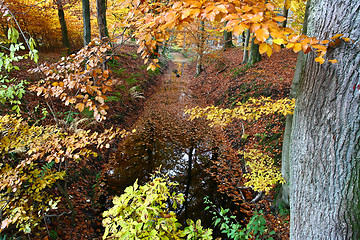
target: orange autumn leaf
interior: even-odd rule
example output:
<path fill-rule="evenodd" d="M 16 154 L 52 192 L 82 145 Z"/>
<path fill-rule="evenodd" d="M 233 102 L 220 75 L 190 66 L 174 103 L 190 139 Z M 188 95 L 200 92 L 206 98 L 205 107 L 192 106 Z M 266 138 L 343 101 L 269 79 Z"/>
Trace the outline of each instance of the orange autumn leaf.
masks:
<path fill-rule="evenodd" d="M 82 103 L 77 103 L 75 107 L 77 109 L 81 112 L 84 110 L 85 105 Z"/>
<path fill-rule="evenodd" d="M 332 37 L 329 39 L 335 40 L 343 36 L 343 34 L 337 34 Z"/>
<path fill-rule="evenodd" d="M 282 16 L 281 16 L 274 17 L 274 20 L 280 22 L 282 22 L 286 20 L 286 18 Z"/>
<path fill-rule="evenodd" d="M 243 25 L 239 24 L 241 25 L 238 25 L 234 28 L 233 33 L 235 36 L 238 36 L 242 34 L 246 29 Z"/>
<path fill-rule="evenodd" d="M 322 57 L 317 57 L 316 59 L 315 57 L 315 62 L 317 62 L 321 64 L 323 64 L 325 61 L 326 60 Z"/>
<path fill-rule="evenodd" d="M 272 48 L 266 43 L 261 43 L 259 47 L 259 51 L 261 55 L 262 54 L 266 52 L 269 57 L 271 56 L 272 52 Z"/>
<path fill-rule="evenodd" d="M 295 43 L 294 46 L 293 51 L 296 53 L 302 50 L 302 45 L 299 43 Z"/>
<path fill-rule="evenodd" d="M 265 29 L 261 28 L 255 31 L 255 35 L 258 40 L 262 42 L 265 42 L 269 37 L 269 31 Z"/>

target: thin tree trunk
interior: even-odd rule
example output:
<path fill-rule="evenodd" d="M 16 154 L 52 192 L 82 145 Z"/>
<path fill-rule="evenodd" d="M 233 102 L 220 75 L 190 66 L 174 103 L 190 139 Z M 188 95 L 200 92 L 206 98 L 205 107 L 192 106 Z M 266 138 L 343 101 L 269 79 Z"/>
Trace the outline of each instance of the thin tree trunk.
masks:
<path fill-rule="evenodd" d="M 185 195 L 185 200 L 184 204 L 185 212 L 185 220 L 188 219 L 188 209 L 189 195 L 192 178 L 192 163 L 194 147 L 190 147 L 188 155 L 188 168 L 187 183 L 184 195 Z"/>
<path fill-rule="evenodd" d="M 244 48 L 243 59 L 242 64 L 247 64 L 249 57 L 249 50 L 248 50 L 250 38 L 250 31 L 248 30 L 246 30 L 246 35 L 244 44 Z"/>
<path fill-rule="evenodd" d="M 198 51 L 198 62 L 196 68 L 196 75 L 199 75 L 203 70 L 203 59 L 204 49 L 205 33 L 204 35 L 205 29 L 205 25 L 204 21 L 201 21 L 199 30 L 200 32 L 199 36 Z"/>
<path fill-rule="evenodd" d="M 96 0 L 97 12 L 97 19 L 99 31 L 99 38 L 102 39 L 106 37 L 109 37 L 108 28 L 107 30 L 106 12 L 106 0 Z"/>
<path fill-rule="evenodd" d="M 281 26 L 285 28 L 287 24 L 287 21 L 289 9 L 287 7 L 287 1 L 289 0 L 285 0 L 284 2 L 283 15 L 286 19 L 284 22 L 282 22 Z"/>
<path fill-rule="evenodd" d="M 83 15 L 82 13 L 83 19 L 83 28 L 84 34 L 83 39 L 84 37 L 84 46 L 88 45 L 90 43 L 91 39 L 91 32 L 90 15 L 90 7 L 89 0 L 82 0 L 82 5 Z"/>
<path fill-rule="evenodd" d="M 65 48 L 67 48 L 68 53 L 70 49 L 71 47 L 70 42 L 68 36 L 67 26 L 66 24 L 64 12 L 63 8 L 64 7 L 59 4 L 57 4 L 58 15 L 61 28 L 62 36 L 62 43 Z"/>
<path fill-rule="evenodd" d="M 332 64 L 328 62 L 321 65 L 313 60 L 317 56 L 313 53 L 307 55 L 304 70 L 301 75 L 294 116 L 290 150 L 290 182 L 291 186 L 290 203 L 290 239 L 360 239 L 360 96 L 358 87 L 360 76 L 360 47 L 355 43 L 342 41 L 338 46 L 328 49 L 326 56 L 329 59 L 337 58 L 338 64 Z M 312 0 L 308 21 L 308 35 L 321 39 L 326 39 L 338 33 L 346 33 L 347 37 L 356 41 L 360 38 L 360 1 L 342 0 Z"/>

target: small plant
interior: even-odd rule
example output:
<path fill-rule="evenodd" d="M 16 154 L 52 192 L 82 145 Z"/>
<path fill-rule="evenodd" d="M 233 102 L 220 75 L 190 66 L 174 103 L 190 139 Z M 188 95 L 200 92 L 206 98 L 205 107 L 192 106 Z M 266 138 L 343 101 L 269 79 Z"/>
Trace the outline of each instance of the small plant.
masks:
<path fill-rule="evenodd" d="M 190 219 L 188 219 L 187 222 L 188 225 L 184 230 L 182 234 L 183 237 L 187 236 L 187 238 L 185 239 L 191 240 L 195 240 L 199 239 L 204 240 L 211 240 L 212 238 L 212 230 L 210 229 L 203 229 L 203 228 L 201 224 L 201 220 L 200 219 L 195 222 L 197 223 L 195 223 Z"/>
<path fill-rule="evenodd" d="M 282 184 L 286 183 L 280 172 L 274 165 L 274 159 L 268 155 L 256 149 L 250 149 L 247 151 L 239 151 L 240 154 L 244 155 L 244 159 L 246 160 L 246 166 L 248 167 L 249 173 L 244 174 L 244 178 L 248 181 L 243 185 L 250 187 L 256 191 L 263 191 L 267 193 L 278 183 Z"/>
<path fill-rule="evenodd" d="M 279 215 L 282 217 L 287 217 L 290 213 L 290 209 L 286 207 L 283 203 L 280 203 L 278 209 Z"/>
<path fill-rule="evenodd" d="M 210 211 L 214 216 L 213 218 L 215 227 L 219 227 L 222 233 L 226 234 L 230 239 L 236 240 L 257 239 L 261 239 L 265 235 L 269 236 L 267 239 L 272 240 L 274 239 L 270 236 L 276 233 L 273 231 L 267 234 L 266 221 L 261 211 L 259 212 L 255 212 L 248 223 L 245 228 L 238 222 L 236 221 L 236 217 L 232 215 L 229 209 L 223 209 L 221 206 L 220 209 L 211 202 L 208 197 L 205 197 L 204 202 L 209 205 L 204 209 Z"/>
<path fill-rule="evenodd" d="M 20 108 L 21 100 L 25 91 L 26 85 L 29 83 L 23 80 L 18 82 L 15 78 L 9 79 L 6 72 L 10 72 L 14 70 L 19 70 L 19 67 L 13 65 L 13 62 L 17 62 L 30 57 L 36 61 L 38 57 L 37 55 L 37 51 L 34 49 L 35 45 L 32 39 L 25 39 L 30 49 L 29 53 L 21 56 L 17 54 L 18 51 L 25 50 L 25 48 L 22 43 L 18 43 L 18 39 L 20 35 L 18 31 L 14 28 L 10 27 L 8 31 L 8 38 L 6 42 L 0 42 L 1 48 L 7 49 L 7 53 L 3 52 L 0 52 L 0 104 L 8 104 L 11 106 L 11 110 L 19 114 Z M 9 45 L 9 47 L 5 46 Z"/>

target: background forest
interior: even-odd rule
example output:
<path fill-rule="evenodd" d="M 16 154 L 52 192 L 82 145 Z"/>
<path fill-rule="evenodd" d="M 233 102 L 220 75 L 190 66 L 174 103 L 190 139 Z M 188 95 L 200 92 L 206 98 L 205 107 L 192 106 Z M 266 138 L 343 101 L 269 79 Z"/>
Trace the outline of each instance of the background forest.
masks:
<path fill-rule="evenodd" d="M 355 110 L 357 104 L 359 54 L 356 22 L 360 23 L 359 4 L 348 8 L 338 25 L 329 20 L 334 8 L 343 6 L 336 0 L 228 0 L 224 1 L 132 0 L 0 0 L 0 222 L 0 239 L 290 239 L 354 239 L 359 235 L 358 184 L 360 175 L 357 158 L 359 121 Z M 349 60 L 343 56 L 344 51 L 354 57 Z"/>

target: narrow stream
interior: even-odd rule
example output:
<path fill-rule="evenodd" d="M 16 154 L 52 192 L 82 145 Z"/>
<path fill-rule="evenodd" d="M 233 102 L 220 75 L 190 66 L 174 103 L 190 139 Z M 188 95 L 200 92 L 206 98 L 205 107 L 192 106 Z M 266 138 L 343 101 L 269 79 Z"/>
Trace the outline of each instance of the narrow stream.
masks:
<path fill-rule="evenodd" d="M 179 183 L 177 191 L 185 194 L 187 200 L 178 213 L 180 222 L 184 223 L 187 218 L 195 220 L 200 218 L 204 226 L 211 227 L 212 215 L 204 211 L 203 197 L 207 196 L 218 206 L 227 207 L 231 202 L 227 197 L 217 191 L 217 185 L 206 170 L 217 156 L 217 140 L 216 133 L 203 120 L 189 121 L 184 112 L 185 107 L 193 107 L 198 104 L 197 99 L 193 97 L 188 87 L 190 78 L 183 72 L 187 66 L 186 59 L 180 54 L 173 54 L 174 59 L 165 73 L 159 90 L 148 100 L 143 112 L 136 124 L 136 133 L 127 138 L 117 152 L 115 164 L 108 171 L 108 185 L 112 195 L 120 195 L 126 187 L 132 185 L 137 178 L 141 185 L 149 180 L 150 174 L 161 165 L 161 172 L 168 173 L 172 180 Z"/>

